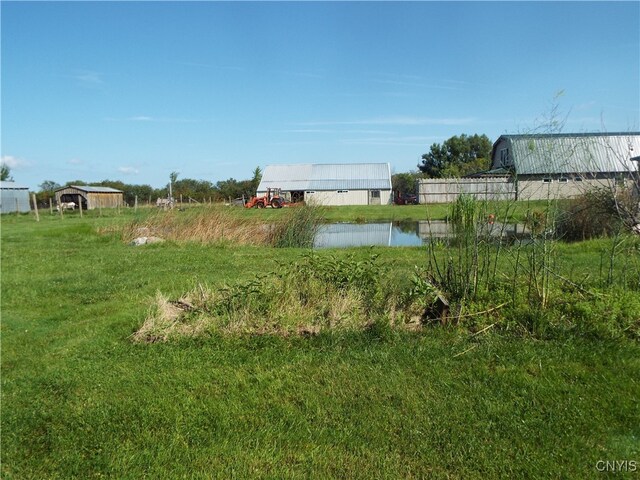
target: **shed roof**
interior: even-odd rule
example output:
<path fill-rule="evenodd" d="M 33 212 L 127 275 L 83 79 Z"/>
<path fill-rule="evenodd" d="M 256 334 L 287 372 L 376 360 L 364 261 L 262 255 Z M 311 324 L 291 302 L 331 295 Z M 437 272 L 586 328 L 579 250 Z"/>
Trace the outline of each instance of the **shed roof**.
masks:
<path fill-rule="evenodd" d="M 257 191 L 264 191 L 268 188 L 280 188 L 287 191 L 303 190 L 380 189 L 391 189 L 391 182 L 390 167 L 388 163 L 360 163 L 356 164 L 303 164 L 281 165 L 270 165 L 266 167 Z"/>
<path fill-rule="evenodd" d="M 0 189 L 7 190 L 29 190 L 29 187 L 18 184 L 14 182 L 6 181 L 0 181 Z"/>
<path fill-rule="evenodd" d="M 123 193 L 122 191 L 110 187 L 98 186 L 85 186 L 67 185 L 69 186 L 61 187 L 55 191 L 60 191 L 68 188 L 72 188 L 88 193 Z"/>
<path fill-rule="evenodd" d="M 506 142 L 509 146 L 509 156 L 517 174 L 596 173 L 633 172 L 637 168 L 630 159 L 640 153 L 640 133 L 634 131 L 628 133 L 539 134 L 521 135 L 502 135 L 494 144 L 492 156 L 496 168 L 496 148 L 502 143 Z"/>

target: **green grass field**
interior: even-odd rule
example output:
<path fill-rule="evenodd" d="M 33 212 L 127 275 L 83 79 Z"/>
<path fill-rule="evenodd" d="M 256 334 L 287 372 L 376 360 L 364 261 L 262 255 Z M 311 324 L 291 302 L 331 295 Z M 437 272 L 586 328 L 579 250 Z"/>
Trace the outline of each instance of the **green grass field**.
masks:
<path fill-rule="evenodd" d="M 581 279 L 581 290 L 557 290 L 558 307 L 548 317 L 577 328 L 546 329 L 491 328 L 481 333 L 462 324 L 436 325 L 412 332 L 377 325 L 364 331 L 328 332 L 313 336 L 239 335 L 214 334 L 159 343 L 135 343 L 130 338 L 146 318 L 157 291 L 175 298 L 199 284 L 218 285 L 250 280 L 258 274 L 273 272 L 305 255 L 304 249 L 170 242 L 140 247 L 128 246 L 113 227 L 150 214 L 144 211 L 103 212 L 57 218 L 45 212 L 38 224 L 29 216 L 3 215 L 1 228 L 2 436 L 2 479 L 185 478 L 600 478 L 597 461 L 640 461 L 640 344 L 629 332 L 638 330 L 637 286 L 622 273 L 630 270 L 628 254 L 615 258 L 616 285 L 601 287 L 603 262 L 612 242 L 600 240 L 557 246 L 556 269 L 564 278 Z M 394 269 L 388 274 L 403 280 L 427 261 L 425 248 L 335 250 L 317 254 L 363 258 L 373 252 Z M 336 221 L 416 220 L 428 217 L 425 207 L 330 208 L 326 218 Z M 237 210 L 235 216 L 274 218 L 282 212 Z M 616 315 L 629 324 L 612 331 L 606 317 Z M 447 209 L 441 208 L 429 218 L 445 218 Z M 632 476 L 634 472 L 617 472 L 613 478 Z"/>

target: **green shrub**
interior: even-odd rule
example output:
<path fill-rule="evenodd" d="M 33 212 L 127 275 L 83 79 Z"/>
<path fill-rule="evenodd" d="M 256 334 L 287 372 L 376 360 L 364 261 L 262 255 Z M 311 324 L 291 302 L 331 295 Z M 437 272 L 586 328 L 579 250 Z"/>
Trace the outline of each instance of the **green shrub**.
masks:
<path fill-rule="evenodd" d="M 332 255 L 320 256 L 311 253 L 294 263 L 280 266 L 277 270 L 234 285 L 211 287 L 200 285 L 173 302 L 160 294 L 156 296 L 145 322 L 133 337 L 135 341 L 153 342 L 209 333 L 290 334 L 315 334 L 323 331 L 364 330 L 376 325 L 375 329 L 384 329 L 382 325 L 406 321 L 408 317 L 396 308 L 399 295 L 393 283 L 382 280 L 388 267 L 377 263 L 378 255 L 370 255 L 360 260 L 351 255 L 341 258 Z"/>
<path fill-rule="evenodd" d="M 637 201 L 630 190 L 622 187 L 616 189 L 607 187 L 598 187 L 587 191 L 581 195 L 565 202 L 558 215 L 556 229 L 557 235 L 561 238 L 568 241 L 577 241 L 594 238 L 616 235 L 627 225 L 633 223 L 634 211 L 637 215 Z"/>

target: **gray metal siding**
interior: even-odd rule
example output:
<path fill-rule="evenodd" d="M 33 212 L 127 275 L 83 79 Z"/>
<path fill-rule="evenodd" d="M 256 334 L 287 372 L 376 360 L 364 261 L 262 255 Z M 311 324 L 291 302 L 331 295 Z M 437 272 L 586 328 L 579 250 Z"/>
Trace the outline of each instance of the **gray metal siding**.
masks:
<path fill-rule="evenodd" d="M 23 213 L 29 212 L 31 209 L 29 197 L 29 191 L 28 187 L 24 187 L 11 182 L 0 182 L 0 213 L 14 213 L 17 211 Z"/>

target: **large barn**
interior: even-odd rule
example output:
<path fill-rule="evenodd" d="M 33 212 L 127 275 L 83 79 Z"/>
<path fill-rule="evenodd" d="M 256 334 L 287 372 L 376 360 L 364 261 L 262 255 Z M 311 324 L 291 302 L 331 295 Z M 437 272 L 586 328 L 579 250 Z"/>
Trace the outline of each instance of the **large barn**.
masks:
<path fill-rule="evenodd" d="M 610 186 L 614 184 L 632 187 L 639 177 L 640 132 L 626 133 L 503 135 L 493 144 L 491 170 L 470 175 L 465 178 L 431 179 L 419 179 L 419 203 L 441 203 L 455 201 L 461 194 L 468 194 L 484 200 L 538 200 L 552 198 L 567 198 L 579 195 L 594 187 Z"/>
<path fill-rule="evenodd" d="M 29 188 L 18 184 L 14 182 L 2 181 L 0 183 L 0 213 L 17 213 L 15 212 L 25 213 L 30 211 L 29 192 Z"/>
<path fill-rule="evenodd" d="M 90 210 L 98 208 L 114 208 L 123 206 L 123 192 L 119 190 L 108 187 L 98 186 L 66 186 L 55 191 L 56 204 L 64 202 L 73 202 L 77 205 L 81 205 L 83 210 Z"/>
<path fill-rule="evenodd" d="M 516 183 L 516 195 L 518 199 L 546 199 L 550 196 L 561 197 L 569 197 L 581 194 L 587 189 L 594 186 L 601 186 L 609 182 L 621 184 L 633 185 L 633 179 L 638 173 L 638 166 L 634 159 L 640 155 L 640 132 L 626 133 L 560 134 L 502 135 L 494 144 L 492 151 L 492 166 L 488 174 L 503 174 L 513 176 Z"/>
<path fill-rule="evenodd" d="M 280 188 L 283 194 L 292 201 L 304 201 L 310 203 L 329 206 L 342 205 L 378 205 L 391 203 L 391 180 L 390 165 L 386 163 L 360 163 L 358 164 L 312 164 L 270 165 L 265 168 L 262 178 L 257 190 L 259 195 L 266 193 L 268 188 Z"/>

